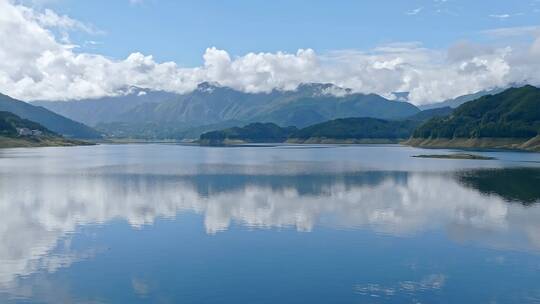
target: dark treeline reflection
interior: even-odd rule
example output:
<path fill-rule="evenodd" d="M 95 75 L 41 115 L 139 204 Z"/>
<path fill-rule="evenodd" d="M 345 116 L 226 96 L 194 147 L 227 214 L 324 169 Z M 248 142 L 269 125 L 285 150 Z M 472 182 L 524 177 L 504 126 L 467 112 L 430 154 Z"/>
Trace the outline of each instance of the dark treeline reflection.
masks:
<path fill-rule="evenodd" d="M 359 186 L 368 187 L 374 187 L 388 180 L 398 184 L 406 185 L 409 173 L 405 172 L 395 172 L 374 171 L 370 172 L 344 173 L 340 174 L 336 173 L 330 174 L 326 173 L 314 174 L 276 175 L 256 175 L 234 174 L 205 174 L 183 177 L 180 179 L 186 182 L 192 184 L 200 195 L 207 196 L 217 193 L 224 192 L 236 191 L 250 187 L 261 187 L 277 191 L 281 191 L 285 189 L 292 189 L 300 195 L 318 195 L 323 194 L 329 190 L 334 185 L 339 185 L 346 190 Z"/>
<path fill-rule="evenodd" d="M 180 178 L 195 186 L 199 194 L 206 196 L 216 193 L 238 190 L 250 186 L 266 187 L 277 191 L 293 187 L 300 195 L 317 195 L 322 194 L 334 185 L 338 184 L 347 189 L 360 186 L 376 186 L 388 180 L 401 185 L 406 185 L 410 172 L 373 171 L 371 172 L 363 172 L 336 174 L 310 174 L 288 175 L 255 175 L 233 174 L 217 174 L 213 175 L 205 174 L 184 177 Z M 461 171 L 453 174 L 456 180 L 465 186 L 476 190 L 484 194 L 498 196 L 507 201 L 530 205 L 540 202 L 540 168 L 499 168 L 497 169 L 480 169 Z"/>
<path fill-rule="evenodd" d="M 540 169 L 536 168 L 508 168 L 506 169 L 488 169 L 465 171 L 457 174 L 458 180 L 466 186 L 473 188 L 485 194 L 495 194 L 503 198 L 508 201 L 521 203 L 525 205 L 529 205 L 540 202 Z"/>

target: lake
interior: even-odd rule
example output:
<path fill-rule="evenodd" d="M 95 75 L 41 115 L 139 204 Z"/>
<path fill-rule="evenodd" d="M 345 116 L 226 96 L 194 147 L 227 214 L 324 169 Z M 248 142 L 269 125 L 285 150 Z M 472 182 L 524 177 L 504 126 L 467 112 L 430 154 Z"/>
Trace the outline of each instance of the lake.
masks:
<path fill-rule="evenodd" d="M 58 148 L 2 149 L 0 155 L 0 303 L 540 303 L 540 154 L 496 151 L 474 152 L 496 160 L 461 160 L 412 158 L 419 154 L 442 154 L 456 152 L 448 150 L 428 150 L 397 146 L 296 146 L 292 145 L 229 147 L 204 147 L 167 144 L 135 144 Z"/>

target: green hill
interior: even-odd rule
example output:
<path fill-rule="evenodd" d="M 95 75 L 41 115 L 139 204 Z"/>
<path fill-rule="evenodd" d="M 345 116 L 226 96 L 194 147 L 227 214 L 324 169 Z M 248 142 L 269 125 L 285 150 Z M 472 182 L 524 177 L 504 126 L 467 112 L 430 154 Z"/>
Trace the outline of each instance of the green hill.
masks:
<path fill-rule="evenodd" d="M 404 121 L 391 121 L 373 118 L 343 118 L 329 121 L 304 128 L 290 135 L 289 141 L 294 142 L 329 142 L 333 141 L 340 142 L 390 142 L 408 138 L 419 123 L 415 121 L 406 120 Z"/>
<path fill-rule="evenodd" d="M 81 123 L 72 120 L 55 113 L 42 107 L 36 106 L 17 100 L 5 95 L 0 94 L 0 111 L 5 111 L 10 112 L 22 118 L 30 120 L 38 123 L 50 130 L 54 132 L 70 138 L 91 139 L 101 138 L 101 134 L 95 130 Z"/>
<path fill-rule="evenodd" d="M 314 143 L 392 143 L 409 137 L 420 122 L 410 120 L 400 121 L 390 121 L 372 118 L 344 118 L 329 121 L 300 129 L 293 127 L 288 127 L 284 128 L 272 123 L 254 123 L 240 128 L 238 127 L 205 133 L 200 136 L 200 143 L 213 145 L 218 144 L 243 142 L 260 143 L 264 142 L 268 143 L 277 142 Z"/>
<path fill-rule="evenodd" d="M 10 112 L 0 111 L 0 148 L 17 147 L 51 146 L 61 146 L 82 145 L 88 143 L 65 139 L 41 125 L 37 123 L 20 117 Z"/>
<path fill-rule="evenodd" d="M 45 135 L 56 136 L 56 134 L 47 129 L 41 125 L 32 121 L 25 119 L 23 119 L 16 115 L 12 113 L 4 111 L 0 111 L 0 135 L 10 137 L 18 136 L 18 128 L 26 128 L 30 130 L 37 130 L 41 132 Z"/>
<path fill-rule="evenodd" d="M 407 117 L 407 120 L 419 121 L 424 122 L 436 117 L 444 117 L 450 115 L 454 110 L 453 108 L 449 107 L 444 107 L 440 108 L 437 108 L 424 110 L 411 116 Z"/>
<path fill-rule="evenodd" d="M 477 146 L 499 148 L 521 148 L 534 150 L 538 149 L 538 137 L 540 133 L 540 89 L 532 86 L 525 86 L 520 88 L 512 88 L 498 94 L 484 96 L 476 100 L 465 103 L 456 109 L 450 116 L 433 118 L 422 125 L 413 133 L 413 137 L 409 143 L 421 146 L 456 146 L 473 147 Z"/>
<path fill-rule="evenodd" d="M 293 143 L 396 143 L 411 136 L 416 128 L 422 123 L 434 117 L 443 117 L 448 115 L 454 110 L 448 107 L 422 111 L 401 120 L 387 120 L 369 117 L 343 118 L 331 120 L 298 129 L 294 127 L 283 128 L 273 123 L 253 123 L 240 128 L 235 127 L 222 130 L 204 133 L 200 137 L 200 142 L 204 144 L 217 144 L 241 142 L 282 142 L 287 141 Z"/>
<path fill-rule="evenodd" d="M 273 123 L 253 123 L 243 127 L 235 127 L 222 130 L 209 132 L 205 133 L 200 136 L 200 142 L 203 144 L 208 144 L 212 145 L 230 142 L 273 143 L 284 142 L 289 136 L 298 129 L 295 127 L 289 127 L 283 128 Z"/>

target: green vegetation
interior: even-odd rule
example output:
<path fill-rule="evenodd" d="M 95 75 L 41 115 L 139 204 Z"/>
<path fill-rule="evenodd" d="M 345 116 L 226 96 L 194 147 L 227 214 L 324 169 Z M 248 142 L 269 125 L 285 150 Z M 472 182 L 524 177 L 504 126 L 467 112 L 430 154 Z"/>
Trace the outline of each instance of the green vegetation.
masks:
<path fill-rule="evenodd" d="M 18 128 L 25 128 L 31 130 L 37 130 L 41 132 L 45 135 L 56 136 L 55 134 L 39 124 L 29 120 L 20 118 L 20 117 L 12 113 L 4 111 L 0 111 L 0 135 L 6 137 L 13 137 L 18 136 Z"/>
<path fill-rule="evenodd" d="M 0 148 L 23 147 L 50 146 L 61 146 L 86 145 L 89 143 L 73 140 L 65 139 L 37 123 L 20 117 L 10 112 L 0 111 Z"/>
<path fill-rule="evenodd" d="M 20 137 L 22 138 L 0 136 L 0 148 L 9 148 L 32 147 L 43 147 L 66 146 L 77 146 L 94 145 L 93 143 L 82 141 L 70 139 L 66 139 L 61 137 L 53 137 L 49 136 L 43 137 Z"/>
<path fill-rule="evenodd" d="M 445 117 L 451 115 L 454 110 L 453 108 L 449 107 L 444 107 L 440 108 L 437 108 L 424 110 L 411 116 L 407 117 L 407 120 L 420 121 L 422 122 L 427 121 L 433 118 L 440 117 Z"/>
<path fill-rule="evenodd" d="M 430 120 L 420 127 L 414 132 L 413 137 L 418 138 L 529 138 L 537 136 L 540 131 L 540 89 L 530 86 L 519 88 L 513 88 L 496 95 L 488 95 L 474 101 L 467 102 L 459 107 L 449 117 L 435 118 Z"/>
<path fill-rule="evenodd" d="M 463 184 L 467 186 L 489 195 L 498 195 L 511 202 L 519 202 L 527 205 L 531 205 L 536 203 L 540 203 L 540 169 L 536 168 L 507 168 L 503 169 L 488 169 L 468 171 L 461 171 L 456 173 L 458 180 Z"/>
<path fill-rule="evenodd" d="M 513 88 L 495 95 L 488 95 L 466 103 L 457 108 L 450 116 L 433 118 L 422 125 L 414 132 L 412 138 L 408 143 L 412 145 L 438 147 L 477 147 L 512 148 L 534 150 L 539 150 L 538 140 L 534 139 L 540 134 L 540 89 L 532 86 L 525 86 L 520 88 Z"/>
<path fill-rule="evenodd" d="M 290 134 L 297 130 L 296 127 L 290 127 L 284 128 L 272 123 L 254 123 L 243 127 L 237 127 L 216 131 L 209 132 L 205 133 L 200 136 L 200 142 L 203 144 L 213 145 L 226 143 L 228 141 L 246 142 L 257 143 L 283 142 L 288 138 Z"/>
<path fill-rule="evenodd" d="M 75 120 L 85 122 L 116 138 L 121 137 L 151 139 L 195 139 L 205 132 L 231 127 L 230 122 L 236 122 L 234 127 L 257 122 L 270 122 L 282 126 L 295 126 L 300 128 L 338 118 L 357 117 L 370 117 L 384 119 L 403 119 L 419 112 L 418 108 L 409 103 L 392 101 L 375 94 L 357 94 L 330 84 L 302 84 L 295 90 L 288 91 L 276 90 L 266 93 L 248 93 L 209 83 L 202 83 L 194 91 L 184 94 L 166 94 L 162 92 L 145 91 L 141 96 L 137 93 L 106 98 L 69 102 L 33 102 Z"/>
<path fill-rule="evenodd" d="M 100 133 L 85 125 L 64 117 L 48 110 L 42 107 L 38 107 L 12 98 L 8 96 L 0 94 L 0 111 L 6 111 L 14 114 L 20 117 L 40 124 L 53 132 L 71 138 L 94 139 L 102 138 Z"/>
<path fill-rule="evenodd" d="M 412 132 L 419 123 L 412 121 L 390 121 L 372 118 L 345 118 L 330 121 L 304 128 L 290 135 L 290 139 L 301 140 L 307 140 L 315 138 L 324 138 L 341 140 L 356 139 L 403 139 L 409 137 Z"/>
<path fill-rule="evenodd" d="M 273 123 L 253 123 L 241 128 L 232 128 L 202 134 L 199 141 L 204 144 L 217 144 L 241 142 L 281 142 L 286 141 L 292 143 L 324 143 L 331 144 L 335 143 L 362 144 L 374 143 L 383 144 L 396 143 L 411 136 L 414 130 L 424 121 L 434 117 L 442 117 L 448 115 L 452 112 L 452 108 L 442 108 L 422 111 L 414 114 L 403 120 L 387 120 L 367 117 L 345 118 L 335 119 L 298 129 L 294 127 L 282 128 Z"/>
<path fill-rule="evenodd" d="M 253 123 L 241 128 L 236 127 L 222 130 L 205 133 L 200 136 L 200 143 L 205 144 L 217 144 L 241 142 L 255 142 L 259 143 L 264 142 L 276 142 L 313 143 L 317 142 L 324 143 L 394 143 L 401 139 L 408 138 L 419 122 L 413 121 L 388 121 L 380 119 L 370 118 L 343 118 L 329 121 L 304 128 L 299 130 L 295 127 L 290 127 L 284 128 L 272 123 Z"/>

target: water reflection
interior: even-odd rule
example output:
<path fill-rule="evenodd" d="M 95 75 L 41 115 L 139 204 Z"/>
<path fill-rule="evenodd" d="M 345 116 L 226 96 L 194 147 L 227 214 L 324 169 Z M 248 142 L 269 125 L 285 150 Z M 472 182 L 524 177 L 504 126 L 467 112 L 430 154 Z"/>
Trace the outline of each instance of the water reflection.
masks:
<path fill-rule="evenodd" d="M 457 174 L 459 181 L 465 185 L 473 188 L 483 193 L 490 194 L 495 194 L 503 198 L 508 201 L 520 203 L 526 205 L 531 205 L 540 202 L 540 170 L 533 168 L 509 168 L 504 170 L 498 169 L 487 169 L 461 172 Z"/>
<path fill-rule="evenodd" d="M 540 196 L 535 183 L 540 175 L 538 169 L 498 169 L 465 171 L 454 173 L 424 173 L 372 171 L 342 174 L 336 173 L 321 173 L 289 175 L 261 175 L 235 174 L 158 175 L 123 173 L 114 174 L 91 171 L 80 171 L 68 174 L 22 174 L 0 175 L 0 287 L 6 288 L 14 284 L 17 277 L 31 274 L 39 270 L 53 272 L 60 267 L 66 267 L 75 261 L 92 257 L 98 251 L 78 252 L 70 249 L 69 235 L 80 227 L 89 224 L 103 224 L 115 219 L 125 220 L 135 228 L 152 223 L 159 217 L 174 218 L 179 212 L 194 212 L 203 215 L 206 232 L 212 234 L 227 230 L 233 222 L 255 229 L 292 228 L 301 231 L 312 231 L 317 225 L 346 229 L 364 229 L 397 236 L 408 236 L 431 230 L 443 230 L 453 239 L 494 247 L 530 250 L 540 250 L 540 205 L 535 205 Z M 508 201 L 517 201 L 524 204 L 509 204 Z M 61 252 L 50 255 L 53 250 Z"/>

